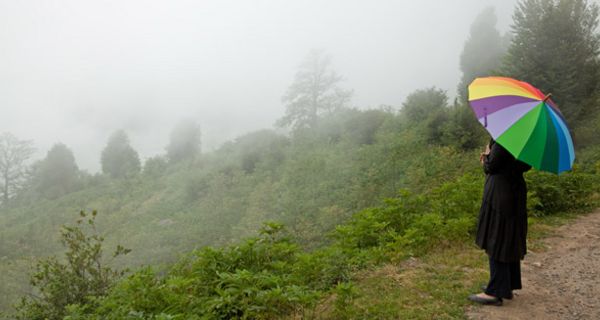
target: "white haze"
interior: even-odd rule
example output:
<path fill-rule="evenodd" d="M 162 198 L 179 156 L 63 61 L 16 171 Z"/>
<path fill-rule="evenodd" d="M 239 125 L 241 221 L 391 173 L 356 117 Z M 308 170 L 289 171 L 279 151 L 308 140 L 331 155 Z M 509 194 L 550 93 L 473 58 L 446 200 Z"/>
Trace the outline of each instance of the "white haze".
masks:
<path fill-rule="evenodd" d="M 507 31 L 515 1 L 458 0 L 454 1 L 276 1 L 166 1 L 0 0 L 0 132 L 8 131 L 23 139 L 34 140 L 40 159 L 55 142 L 66 143 L 74 152 L 79 166 L 92 172 L 98 172 L 100 153 L 112 131 L 124 128 L 142 159 L 164 152 L 170 130 L 182 118 L 195 118 L 202 127 L 203 150 L 208 151 L 237 136 L 256 129 L 269 128 L 285 111 L 280 99 L 292 81 L 298 65 L 312 48 L 323 49 L 332 56 L 335 70 L 345 78 L 344 87 L 354 89 L 353 105 L 362 109 L 385 105 L 400 106 L 407 94 L 416 89 L 437 86 L 453 96 L 460 78 L 459 57 L 474 17 L 487 6 L 495 6 L 501 31 Z"/>

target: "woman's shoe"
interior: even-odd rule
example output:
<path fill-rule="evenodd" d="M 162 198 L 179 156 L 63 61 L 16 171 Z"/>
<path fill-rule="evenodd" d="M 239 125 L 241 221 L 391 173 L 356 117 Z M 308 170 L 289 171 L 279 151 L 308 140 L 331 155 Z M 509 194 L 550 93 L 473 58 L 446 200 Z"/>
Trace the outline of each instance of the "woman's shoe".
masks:
<path fill-rule="evenodd" d="M 512 300 L 514 296 L 515 295 L 511 292 L 510 296 L 503 299 L 505 299 Z M 487 286 L 483 285 L 481 288 L 484 293 L 487 289 Z"/>
<path fill-rule="evenodd" d="M 501 306 L 503 302 L 501 298 L 493 297 L 489 298 L 483 297 L 481 297 L 475 294 L 468 296 L 468 300 L 485 305 L 490 305 Z"/>

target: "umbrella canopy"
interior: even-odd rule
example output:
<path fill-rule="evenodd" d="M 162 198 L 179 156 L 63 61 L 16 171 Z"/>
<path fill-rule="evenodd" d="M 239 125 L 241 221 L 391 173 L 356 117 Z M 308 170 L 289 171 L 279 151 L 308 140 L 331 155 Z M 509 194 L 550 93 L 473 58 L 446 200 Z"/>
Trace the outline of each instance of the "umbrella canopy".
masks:
<path fill-rule="evenodd" d="M 575 156 L 572 138 L 563 116 L 553 101 L 539 90 L 527 83 L 506 77 L 486 77 L 475 79 L 469 86 L 469 103 L 479 121 L 495 140 L 518 159 L 540 170 L 558 173 L 571 169 Z"/>

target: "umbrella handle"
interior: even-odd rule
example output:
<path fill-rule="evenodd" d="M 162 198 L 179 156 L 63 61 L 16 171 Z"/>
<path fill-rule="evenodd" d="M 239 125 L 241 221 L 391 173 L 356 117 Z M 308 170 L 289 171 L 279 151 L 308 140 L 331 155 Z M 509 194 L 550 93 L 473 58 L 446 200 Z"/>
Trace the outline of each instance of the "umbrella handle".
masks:
<path fill-rule="evenodd" d="M 484 126 L 486 129 L 488 125 L 487 116 L 487 109 L 488 108 L 484 107 Z"/>

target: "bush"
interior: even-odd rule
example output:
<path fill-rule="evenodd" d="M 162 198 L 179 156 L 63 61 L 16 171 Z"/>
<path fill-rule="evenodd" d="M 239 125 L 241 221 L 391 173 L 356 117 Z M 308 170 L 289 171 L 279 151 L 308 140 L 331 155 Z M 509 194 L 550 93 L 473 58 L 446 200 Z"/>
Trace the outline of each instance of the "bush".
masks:
<path fill-rule="evenodd" d="M 299 306 L 314 303 L 319 296 L 318 292 L 310 287 L 310 282 L 294 267 L 299 255 L 299 247 L 283 235 L 283 228 L 280 224 L 269 223 L 263 228 L 259 237 L 249 239 L 241 244 L 218 249 L 207 247 L 180 261 L 165 277 L 161 278 L 149 269 L 141 270 L 127 278 L 112 290 L 109 296 L 99 301 L 99 306 L 93 310 L 98 319 L 113 318 L 126 318 L 137 315 L 145 319 L 171 318 L 176 319 L 193 319 L 199 315 L 204 315 L 201 319 L 266 319 L 288 314 Z M 75 320 L 79 309 L 75 308 L 72 315 Z"/>
<path fill-rule="evenodd" d="M 404 189 L 397 198 L 389 199 L 385 199 L 385 205 L 381 207 L 366 209 L 354 215 L 348 223 L 337 227 L 334 236 L 340 246 L 344 248 L 363 249 L 379 246 L 391 240 L 400 232 L 406 229 L 414 220 L 417 215 L 426 209 L 427 203 L 425 197 L 414 195 Z"/>
<path fill-rule="evenodd" d="M 529 192 L 530 210 L 532 214 L 537 216 L 555 214 L 560 212 L 573 211 L 581 211 L 588 210 L 596 204 L 590 199 L 594 193 L 599 191 L 599 185 L 600 181 L 598 175 L 581 172 L 574 168 L 574 170 L 560 175 L 537 171 L 529 172 L 526 176 Z"/>
<path fill-rule="evenodd" d="M 30 320 L 39 319 L 63 319 L 66 313 L 66 307 L 77 304 L 83 305 L 87 304 L 93 306 L 96 299 L 107 294 L 114 282 L 123 275 L 125 271 L 118 271 L 106 266 L 102 258 L 102 243 L 104 239 L 96 232 L 95 225 L 96 211 L 92 212 L 91 217 L 82 211 L 75 226 L 63 226 L 61 231 L 62 243 L 67 249 L 65 263 L 53 257 L 41 260 L 36 265 L 35 272 L 31 277 L 30 283 L 39 290 L 39 296 L 23 298 L 21 304 L 17 306 L 17 319 L 26 319 Z M 129 253 L 129 250 L 118 245 L 113 257 Z M 84 229 L 85 224 L 90 227 L 92 234 L 88 236 Z"/>

